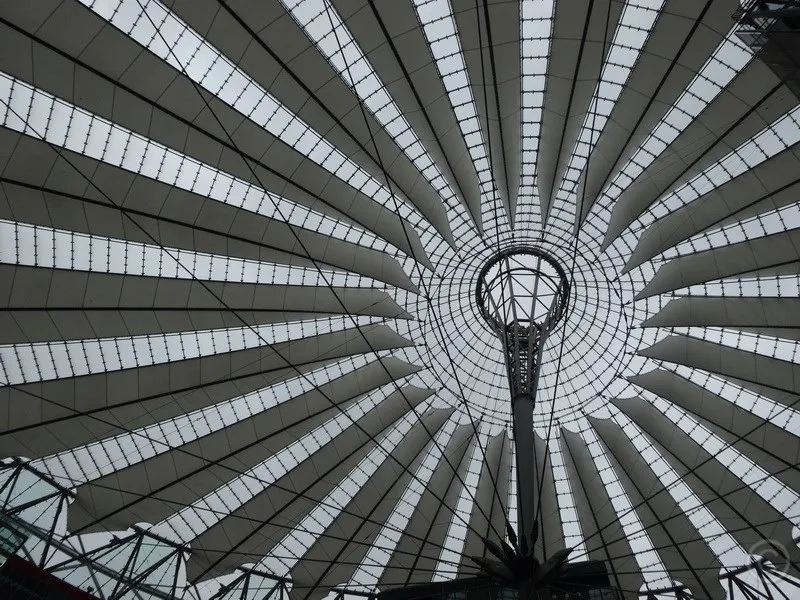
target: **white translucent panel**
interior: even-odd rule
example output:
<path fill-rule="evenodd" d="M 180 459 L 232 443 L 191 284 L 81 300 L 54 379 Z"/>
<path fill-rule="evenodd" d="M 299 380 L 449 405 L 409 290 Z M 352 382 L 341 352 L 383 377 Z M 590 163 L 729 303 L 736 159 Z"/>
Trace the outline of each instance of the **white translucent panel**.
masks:
<path fill-rule="evenodd" d="M 677 256 L 686 255 L 717 248 L 723 248 L 731 244 L 742 242 L 779 234 L 788 231 L 800 229 L 800 202 L 762 213 L 755 217 L 704 232 L 684 242 L 676 245 L 662 254 L 667 259 Z"/>
<path fill-rule="evenodd" d="M 752 51 L 733 33 L 735 27 L 720 44 L 665 116 L 642 143 L 637 151 L 608 185 L 601 195 L 600 205 L 603 206 L 612 201 L 662 153 L 678 136 L 725 88 L 752 58 Z"/>
<path fill-rule="evenodd" d="M 389 245 L 367 232 L 318 213 L 260 188 L 110 122 L 5 74 L 0 73 L 0 124 L 8 128 L 155 180 L 205 197 L 299 227 L 316 230 L 322 228 L 332 237 L 386 251 L 392 249 Z M 109 198 L 112 204 L 121 204 L 114 198 Z M 57 125 L 66 124 L 66 131 Z"/>
<path fill-rule="evenodd" d="M 439 462 L 443 457 L 443 451 L 455 430 L 457 422 L 451 418 L 443 426 L 427 449 L 422 463 L 397 503 L 355 572 L 346 587 L 350 589 L 368 591 L 377 586 L 379 579 L 398 544 Z"/>
<path fill-rule="evenodd" d="M 173 67 L 281 140 L 313 159 L 326 156 L 317 163 L 332 174 L 359 189 L 369 183 L 377 190 L 369 196 L 380 204 L 396 210 L 406 219 L 415 213 L 405 199 L 398 208 L 394 208 L 396 194 L 392 193 L 290 111 L 245 73 L 164 6 L 155 0 L 80 0 L 87 6 Z M 322 149 L 311 157 L 310 150 L 317 147 Z M 258 103 L 253 106 L 253 97 L 258 97 Z"/>
<path fill-rule="evenodd" d="M 567 169 L 561 182 L 553 206 L 553 210 L 563 210 L 568 214 L 575 210 L 574 190 L 596 144 L 644 46 L 662 8 L 665 0 L 645 0 L 634 4 L 628 1 L 623 8 L 611 45 L 608 49 L 599 80 L 571 155 Z"/>
<path fill-rule="evenodd" d="M 300 339 L 367 325 L 382 321 L 373 317 L 343 316 L 273 324 L 211 330 L 69 341 L 6 345 L 0 346 L 0 385 L 14 385 L 136 368 L 238 351 Z"/>
<path fill-rule="evenodd" d="M 449 210 L 451 220 L 464 219 L 464 214 L 451 187 L 447 182 L 425 147 L 390 96 L 388 91 L 335 9 L 328 0 L 280 0 L 283 4 L 366 107 L 436 191 Z"/>
<path fill-rule="evenodd" d="M 688 255 L 713 249 L 724 248 L 731 244 L 744 242 L 779 234 L 789 231 L 800 229 L 800 204 L 796 204 L 766 212 L 750 219 L 708 231 L 675 246 L 663 254 L 665 260 L 679 256 Z"/>
<path fill-rule="evenodd" d="M 77 485 L 96 479 L 176 448 L 271 409 L 368 364 L 371 357 L 360 355 L 340 360 L 327 366 L 193 412 L 188 413 L 81 447 L 69 450 L 32 462 L 32 466 L 45 472 L 55 479 Z"/>
<path fill-rule="evenodd" d="M 474 509 L 476 493 L 482 468 L 484 453 L 482 449 L 486 447 L 490 438 L 486 427 L 478 431 L 477 442 L 474 446 L 469 461 L 466 473 L 460 482 L 460 489 L 459 493 L 435 571 L 433 577 L 433 581 L 442 581 L 454 578 L 457 574 L 463 548 L 468 530 L 471 514 Z"/>
<path fill-rule="evenodd" d="M 555 0 L 522 0 L 520 4 L 521 34 L 521 132 L 521 172 L 516 221 L 521 222 L 535 223 L 540 212 L 536 187 L 536 165 L 540 140 L 540 134 L 546 75 L 549 62 L 550 42 Z"/>
<path fill-rule="evenodd" d="M 788 148 L 800 142 L 800 106 L 786 115 L 782 116 L 755 136 L 742 144 L 732 152 L 697 175 L 684 185 L 666 195 L 639 219 L 639 225 L 645 226 L 689 204 L 704 194 L 719 187 Z M 800 226 L 800 219 L 797 215 L 797 209 L 786 208 L 782 210 L 786 213 L 794 227 Z M 776 232 L 786 229 L 773 224 L 771 231 Z M 745 238 L 738 240 L 732 237 L 728 243 L 733 243 Z M 703 244 L 699 242 L 698 249 L 704 249 Z M 764 215 L 761 219 L 768 220 L 770 216 Z M 680 250 L 684 245 L 679 245 L 675 247 Z M 736 226 L 727 226 L 726 231 Z M 779 209 L 774 215 L 782 214 Z"/>
<path fill-rule="evenodd" d="M 0 219 L 0 263 L 70 270 L 180 279 L 285 285 L 370 287 L 386 286 L 362 275 L 249 260 L 126 241 L 65 231 L 46 227 L 29 225 Z"/>
<path fill-rule="evenodd" d="M 778 359 L 794 363 L 800 362 L 800 342 L 767 335 L 755 334 L 734 329 L 729 329 L 718 327 L 673 327 L 672 331 L 732 348 L 738 349 L 742 351 Z"/>
<path fill-rule="evenodd" d="M 227 515 L 236 510 L 342 433 L 355 422 L 372 410 L 390 394 L 396 390 L 400 382 L 394 382 L 369 393 L 328 420 L 258 465 L 225 483 L 212 492 L 154 526 L 154 531 L 178 536 L 182 540 L 189 541 L 221 521 Z"/>
<path fill-rule="evenodd" d="M 456 24 L 449 0 L 413 0 L 416 12 L 451 104 L 478 176 L 482 199 L 482 217 L 484 229 L 488 235 L 496 235 L 504 226 L 507 216 L 499 198 L 489 162 L 489 156 L 480 125 L 480 121 L 462 52 Z"/>
<path fill-rule="evenodd" d="M 680 365 L 665 364 L 661 367 L 672 371 L 714 394 L 718 395 L 734 405 L 794 434 L 800 437 L 800 412 L 756 393 L 711 373 Z"/>
<path fill-rule="evenodd" d="M 509 487 L 507 488 L 511 491 L 508 498 L 508 505 L 506 518 L 509 526 L 515 531 L 517 531 L 518 523 L 518 507 L 516 489 L 517 491 L 517 481 L 516 460 L 510 460 Z M 511 541 L 507 539 L 506 541 Z"/>
<path fill-rule="evenodd" d="M 629 544 L 646 583 L 650 588 L 667 587 L 670 583 L 667 577 L 667 572 L 646 530 L 637 515 L 614 470 L 593 429 L 589 428 L 582 433 L 599 475 L 604 485 L 620 524 Z M 579 560 L 584 557 L 573 556 L 573 560 Z"/>
<path fill-rule="evenodd" d="M 752 460 L 722 440 L 685 411 L 658 397 L 651 395 L 653 405 L 704 449 L 749 487 L 756 492 L 780 514 L 796 525 L 800 524 L 800 495 L 764 470 Z M 748 562 L 746 558 L 739 556 L 742 565 Z"/>
<path fill-rule="evenodd" d="M 747 564 L 746 552 L 726 530 L 715 517 L 649 441 L 638 427 L 625 415 L 617 411 L 613 418 L 626 432 L 637 449 L 673 499 L 684 513 L 698 533 L 706 542 L 711 550 L 720 560 L 723 565 L 733 567 Z M 653 491 L 643 490 L 643 494 L 646 499 Z"/>
<path fill-rule="evenodd" d="M 377 439 L 377 444 L 359 464 L 327 494 L 317 507 L 302 519 L 295 529 L 284 538 L 267 557 L 260 562 L 258 566 L 280 576 L 286 576 L 303 556 L 328 528 L 361 489 L 368 484 L 370 479 L 408 433 L 418 418 L 415 414 L 406 414 L 386 432 Z"/>
<path fill-rule="evenodd" d="M 564 537 L 565 547 L 572 548 L 576 556 L 584 556 L 587 551 L 577 512 L 574 498 L 564 462 L 562 450 L 562 443 L 555 430 L 551 429 L 546 432 L 545 440 L 547 445 L 549 459 L 552 466 L 554 482 L 560 516 Z"/>

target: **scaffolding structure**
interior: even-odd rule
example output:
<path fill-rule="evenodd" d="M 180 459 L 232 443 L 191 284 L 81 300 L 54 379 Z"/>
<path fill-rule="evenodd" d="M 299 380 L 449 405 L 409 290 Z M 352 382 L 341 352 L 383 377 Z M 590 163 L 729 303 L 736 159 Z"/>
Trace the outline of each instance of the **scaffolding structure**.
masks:
<path fill-rule="evenodd" d="M 738 37 L 756 53 L 756 57 L 768 65 L 775 75 L 800 99 L 800 2 L 796 0 L 747 0 L 733 15 L 739 24 Z"/>

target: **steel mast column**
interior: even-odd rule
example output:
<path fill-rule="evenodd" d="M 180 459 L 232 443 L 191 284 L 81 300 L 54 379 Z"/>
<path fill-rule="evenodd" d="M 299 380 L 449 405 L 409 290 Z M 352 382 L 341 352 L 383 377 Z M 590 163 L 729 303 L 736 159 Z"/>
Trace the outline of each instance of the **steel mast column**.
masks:
<path fill-rule="evenodd" d="M 548 331 L 547 327 L 525 326 L 517 322 L 512 328 L 506 327 L 504 333 L 504 347 L 511 349 L 506 351 L 506 360 L 510 391 L 512 395 L 511 408 L 517 478 L 518 535 L 523 553 L 532 553 L 538 533 L 536 519 L 538 484 L 534 454 L 533 414 L 535 406 L 538 380 L 541 363 L 541 354 Z M 542 291 L 536 284 L 533 293 Z"/>
<path fill-rule="evenodd" d="M 537 498 L 537 487 L 533 451 L 533 412 L 535 400 L 532 394 L 520 393 L 512 399 L 513 432 L 516 450 L 517 490 L 518 534 L 522 548 L 532 553 L 534 544 L 533 538 Z"/>
<path fill-rule="evenodd" d="M 509 387 L 517 472 L 518 534 L 521 555 L 532 556 L 538 529 L 536 519 L 538 484 L 534 459 L 534 447 L 533 414 L 535 406 L 538 380 L 545 340 L 564 314 L 569 296 L 569 282 L 563 269 L 549 254 L 537 248 L 525 247 L 506 250 L 495 256 L 480 272 L 476 292 L 476 299 L 482 315 L 502 344 Z"/>

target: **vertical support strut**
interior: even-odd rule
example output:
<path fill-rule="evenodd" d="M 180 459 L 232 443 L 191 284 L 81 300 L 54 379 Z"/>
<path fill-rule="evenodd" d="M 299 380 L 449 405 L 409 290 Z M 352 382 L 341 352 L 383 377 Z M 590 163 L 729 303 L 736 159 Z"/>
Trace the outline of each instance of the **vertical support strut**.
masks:
<path fill-rule="evenodd" d="M 519 393 L 512 400 L 513 431 L 516 453 L 518 529 L 521 547 L 524 553 L 532 552 L 535 544 L 534 536 L 536 505 L 536 491 L 537 485 L 533 452 L 534 437 L 533 428 L 533 420 L 534 398 L 532 394 Z"/>

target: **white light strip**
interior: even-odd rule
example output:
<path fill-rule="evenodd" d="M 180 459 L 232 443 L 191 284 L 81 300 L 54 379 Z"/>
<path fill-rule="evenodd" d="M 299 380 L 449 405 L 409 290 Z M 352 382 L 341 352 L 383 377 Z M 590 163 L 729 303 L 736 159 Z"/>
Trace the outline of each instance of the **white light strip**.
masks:
<path fill-rule="evenodd" d="M 536 168 L 543 108 L 551 41 L 555 0 L 522 0 L 520 5 L 521 21 L 521 108 L 522 128 L 521 151 L 521 174 L 517 210 L 516 223 L 528 222 L 538 224 L 539 216 L 539 201 L 536 187 Z"/>
<path fill-rule="evenodd" d="M 612 409 L 614 413 L 613 419 L 625 432 L 646 463 L 646 468 L 650 468 L 691 524 L 724 566 L 733 567 L 749 564 L 746 552 L 723 526 L 649 441 L 639 427 L 622 412 Z M 646 498 L 648 494 L 652 494 L 652 490 L 643 490 L 642 495 Z M 701 569 L 705 565 L 688 565 Z"/>
<path fill-rule="evenodd" d="M 180 189 L 310 231 L 321 231 L 335 238 L 391 252 L 392 247 L 364 230 L 336 220 L 287 200 L 135 133 L 8 75 L 0 73 L 0 122 L 3 126 L 66 149 Z M 124 205 L 123 199 L 112 199 L 119 205 Z"/>
<path fill-rule="evenodd" d="M 638 150 L 602 192 L 596 206 L 598 210 L 605 212 L 610 204 L 634 181 L 727 86 L 752 58 L 752 51 L 734 34 L 739 25 L 734 25 L 730 31 L 673 106 L 640 146 Z"/>
<path fill-rule="evenodd" d="M 509 487 L 507 516 L 508 522 L 513 531 L 518 531 L 517 483 L 516 460 L 512 459 L 510 462 Z M 506 539 L 509 543 L 510 541 L 506 533 Z M 548 462 L 548 468 L 552 467 Z"/>
<path fill-rule="evenodd" d="M 484 427 L 479 431 L 477 443 L 474 445 L 468 466 L 451 519 L 432 581 L 442 581 L 450 579 L 456 576 L 458 572 L 458 566 L 462 559 L 462 554 L 473 510 L 477 510 L 475 499 L 483 463 L 483 455 L 482 448 L 487 448 L 489 437 L 488 427 Z M 459 465 L 454 465 L 457 470 Z"/>
<path fill-rule="evenodd" d="M 113 239 L 33 225 L 28 225 L 0 219 L 0 264 L 8 264 L 99 273 L 108 273 L 150 277 L 280 285 L 333 286 L 385 288 L 385 284 L 357 274 L 249 260 Z"/>
<path fill-rule="evenodd" d="M 233 352 L 316 336 L 381 322 L 377 317 L 343 316 L 273 324 L 211 330 L 110 338 L 7 345 L 0 346 L 0 385 L 15 385 L 137 368 Z"/>
<path fill-rule="evenodd" d="M 573 495 L 571 490 L 571 486 L 564 462 L 561 447 L 562 439 L 553 434 L 547 445 L 550 463 L 553 473 L 554 484 L 564 537 L 565 547 L 574 548 L 573 552 L 578 556 L 586 555 L 585 537 L 581 529 Z"/>
<path fill-rule="evenodd" d="M 660 364 L 661 367 L 685 378 L 704 389 L 721 397 L 741 409 L 749 412 L 776 426 L 784 429 L 794 435 L 800 436 L 800 412 L 760 395 L 712 373 L 681 365 L 673 364 Z"/>
<path fill-rule="evenodd" d="M 661 218 L 692 203 L 706 193 L 719 187 L 768 160 L 792 146 L 800 142 L 800 106 L 781 117 L 727 155 L 704 170 L 682 186 L 666 195 L 648 211 L 638 219 L 639 226 L 648 226 L 657 219 Z M 795 216 L 793 226 L 800 226 L 800 221 Z M 723 228 L 727 231 L 735 229 L 737 224 Z M 674 247 L 679 250 L 686 246 L 682 244 Z M 726 245 L 736 242 L 732 238 Z M 775 233 L 783 230 L 772 228 Z M 745 239 L 746 235 L 742 230 L 743 236 L 739 239 Z"/>
<path fill-rule="evenodd" d="M 450 220 L 462 218 L 464 213 L 452 189 L 417 136 L 345 25 L 329 0 L 280 0 L 283 4 L 340 75 L 391 137 L 407 157 L 437 192 L 449 211 L 454 211 Z"/>
<path fill-rule="evenodd" d="M 716 248 L 723 249 L 729 245 L 785 233 L 800 228 L 800 202 L 772 210 L 766 211 L 748 219 L 720 227 L 704 232 L 677 245 L 664 252 L 662 256 L 667 259 L 677 256 L 683 256 Z"/>
<path fill-rule="evenodd" d="M 174 14 L 156 0 L 80 0 L 89 8 L 133 39 L 212 94 L 338 178 L 344 181 L 381 205 L 394 210 L 394 203 L 388 190 L 368 173 L 329 143 L 205 40 Z M 401 201 L 397 212 L 405 218 L 413 217 L 415 210 L 399 195 Z"/>
<path fill-rule="evenodd" d="M 503 230 L 507 222 L 504 209 L 497 193 L 489 161 L 489 156 L 482 132 L 480 122 L 460 44 L 455 20 L 448 0 L 414 0 L 415 9 L 455 115 L 457 121 L 478 176 L 482 197 L 491 201 L 482 201 L 483 208 L 482 215 L 484 229 L 488 235 L 497 235 L 498 223 Z"/>
<path fill-rule="evenodd" d="M 366 354 L 342 359 L 332 364 L 235 398 L 228 400 L 129 432 L 43 458 L 31 463 L 32 468 L 46 471 L 53 478 L 62 480 L 62 484 L 71 487 L 77 486 L 146 460 L 230 426 L 280 405 L 352 372 L 370 362 Z"/>
<path fill-rule="evenodd" d="M 652 541 L 633 508 L 630 501 L 614 471 L 598 439 L 594 429 L 590 427 L 583 431 L 582 435 L 593 458 L 594 466 L 598 473 L 609 497 L 614 510 L 636 560 L 646 584 L 651 589 L 670 586 L 671 582 L 667 575 L 667 570 L 653 546 Z"/>
<path fill-rule="evenodd" d="M 429 444 L 425 451 L 425 458 L 387 520 L 347 585 L 347 589 L 359 589 L 363 591 L 370 591 L 374 589 L 400 540 L 434 472 L 443 456 L 443 451 L 456 429 L 456 419 L 450 418 L 437 434 L 433 443 Z"/>
<path fill-rule="evenodd" d="M 688 336 L 756 355 L 764 356 L 796 364 L 800 362 L 800 341 L 796 341 L 763 334 L 757 334 L 746 331 L 740 331 L 734 328 L 702 326 L 694 327 L 674 327 L 670 329 L 675 333 Z"/>
<path fill-rule="evenodd" d="M 576 207 L 575 188 L 579 179 L 619 97 L 622 92 L 663 6 L 665 0 L 637 0 L 635 5 L 629 0 L 624 7 L 600 77 L 570 159 L 568 167 L 561 182 L 553 204 L 553 210 L 564 210 L 566 214 L 572 216 Z M 593 56 L 587 60 L 596 60 Z"/>
<path fill-rule="evenodd" d="M 162 532 L 168 536 L 177 535 L 180 540 L 190 541 L 218 523 L 226 516 L 237 510 L 338 436 L 373 409 L 390 394 L 397 389 L 394 383 L 375 390 L 302 437 L 278 452 L 262 463 L 226 483 L 197 501 L 154 526 L 155 533 Z"/>
<path fill-rule="evenodd" d="M 304 555 L 321 537 L 359 491 L 369 484 L 370 479 L 396 448 L 418 420 L 416 415 L 407 413 L 379 438 L 377 444 L 361 462 L 343 479 L 330 492 L 266 557 L 258 565 L 279 576 L 287 576 Z"/>
<path fill-rule="evenodd" d="M 800 275 L 780 276 L 746 274 L 743 276 L 697 284 L 684 289 L 680 295 L 693 296 L 762 297 L 800 297 Z"/>
<path fill-rule="evenodd" d="M 692 416 L 673 404 L 655 395 L 644 392 L 655 407 L 728 470 L 788 520 L 796 526 L 800 526 L 800 495 L 777 478 L 772 476 L 749 458 L 711 432 Z M 748 564 L 747 559 L 738 564 Z M 762 523 L 755 523 L 756 527 Z"/>

